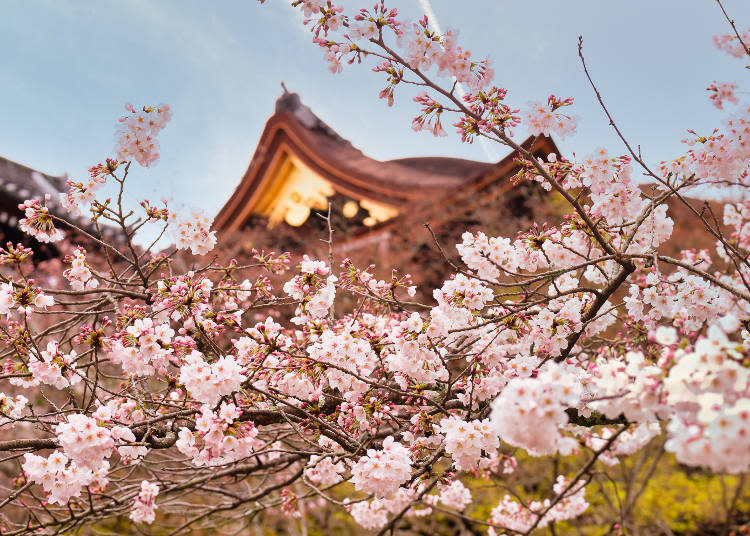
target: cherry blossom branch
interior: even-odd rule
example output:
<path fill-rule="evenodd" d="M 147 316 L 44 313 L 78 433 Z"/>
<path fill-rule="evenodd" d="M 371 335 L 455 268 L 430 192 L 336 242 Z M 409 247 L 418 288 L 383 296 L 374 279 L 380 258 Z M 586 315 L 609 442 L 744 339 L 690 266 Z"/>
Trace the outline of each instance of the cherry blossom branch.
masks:
<path fill-rule="evenodd" d="M 730 26 L 731 26 L 737 39 L 742 46 L 747 56 L 750 56 L 750 48 L 744 42 L 735 25 L 734 20 L 730 18 L 725 9 L 721 1 L 722 0 L 716 0 L 716 1 Z"/>

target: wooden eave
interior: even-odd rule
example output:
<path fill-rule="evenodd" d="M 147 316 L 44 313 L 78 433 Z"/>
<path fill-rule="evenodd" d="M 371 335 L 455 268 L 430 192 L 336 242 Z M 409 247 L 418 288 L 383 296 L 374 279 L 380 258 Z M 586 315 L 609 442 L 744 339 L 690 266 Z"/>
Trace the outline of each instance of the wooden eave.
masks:
<path fill-rule="evenodd" d="M 487 171 L 478 175 L 457 188 L 445 192 L 442 196 L 426 199 L 412 207 L 407 213 L 403 213 L 393 219 L 383 222 L 354 234 L 350 241 L 367 242 L 370 236 L 397 229 L 404 225 L 404 220 L 422 216 L 427 221 L 436 227 L 451 219 L 449 208 L 467 201 L 471 203 L 470 199 L 480 195 L 482 191 L 499 181 L 504 182 L 500 187 L 500 194 L 509 191 L 515 187 L 510 179 L 519 172 L 521 168 L 515 160 L 520 156 L 514 151 L 495 164 Z M 561 156 L 559 149 L 552 138 L 545 135 L 528 137 L 520 146 L 529 151 L 536 157 L 546 158 L 551 153 Z"/>

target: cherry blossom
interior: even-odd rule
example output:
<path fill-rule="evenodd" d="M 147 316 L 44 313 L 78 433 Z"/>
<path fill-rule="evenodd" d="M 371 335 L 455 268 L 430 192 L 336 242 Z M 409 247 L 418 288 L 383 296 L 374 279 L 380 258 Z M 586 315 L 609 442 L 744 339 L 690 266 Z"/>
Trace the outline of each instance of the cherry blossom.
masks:
<path fill-rule="evenodd" d="M 156 137 L 170 119 L 172 114 L 169 106 L 164 104 L 155 107 L 145 106 L 140 110 L 136 110 L 132 104 L 126 104 L 125 110 L 129 113 L 119 119 L 119 124 L 116 134 L 116 147 L 118 160 L 128 160 L 133 159 L 146 168 L 152 165 L 159 159 L 159 144 Z"/>
<path fill-rule="evenodd" d="M 366 62 L 386 83 L 379 96 L 391 104 L 411 89 L 417 115 L 411 127 L 443 136 L 452 122 L 465 142 L 478 138 L 507 147 L 517 172 L 506 188 L 531 188 L 561 212 L 546 222 L 524 222 L 522 231 L 510 235 L 501 225 L 475 226 L 438 250 L 446 257 L 444 277 L 430 285 L 378 258 L 378 266 L 359 267 L 353 258 L 334 263 L 340 252 L 334 239 L 329 260 L 256 250 L 236 250 L 228 261 L 210 218 L 141 199 L 135 211 L 100 196 L 106 184 L 126 190 L 134 161 L 147 168 L 159 160 L 158 136 L 172 116 L 169 106 L 127 108 L 117 132 L 117 157 L 92 166 L 87 180 L 70 182 L 59 203 L 81 219 L 58 219 L 52 199 L 22 202 L 19 229 L 39 242 L 56 242 L 68 265 L 40 269 L 43 258 L 21 243 L 0 249 L 0 342 L 4 349 L 0 399 L 0 445 L 15 486 L 5 503 L 1 531 L 22 535 L 46 530 L 59 532 L 128 512 L 133 523 L 155 523 L 159 507 L 168 526 L 189 493 L 200 496 L 175 532 L 214 527 L 241 514 L 255 520 L 312 516 L 318 508 L 342 508 L 361 529 L 392 531 L 433 513 L 488 525 L 488 534 L 527 533 L 581 516 L 589 508 L 585 486 L 631 455 L 650 457 L 657 440 L 682 465 L 737 475 L 750 470 L 749 266 L 750 109 L 738 103 L 706 134 L 690 130 L 682 156 L 652 166 L 637 150 L 621 156 L 602 148 L 581 157 L 539 153 L 513 141 L 511 129 L 524 124 L 533 135 L 567 136 L 575 132 L 577 119 L 566 113 L 574 99 L 552 96 L 520 113 L 511 90 L 494 85 L 491 62 L 469 53 L 456 30 L 440 32 L 425 18 L 409 22 L 384 2 L 353 12 L 325 0 L 294 1 L 333 72 Z M 565 456 L 556 480 L 536 479 L 534 496 L 513 481 L 524 476 L 528 456 Z M 699 191 L 719 185 L 732 193 L 721 214 L 690 199 Z M 708 89 L 717 111 L 743 94 L 734 84 L 714 82 Z M 707 241 L 692 249 L 671 234 L 682 225 L 695 227 Z M 146 226 L 173 239 L 174 244 L 140 244 L 133 235 Z M 111 245 L 91 232 L 103 222 L 121 231 L 122 241 Z M 744 48 L 732 35 L 717 38 L 718 47 L 741 58 Z M 496 489 L 513 490 L 500 499 Z"/>
<path fill-rule="evenodd" d="M 190 217 L 184 218 L 180 218 L 174 213 L 170 213 L 169 220 L 174 227 L 173 231 L 176 248 L 182 250 L 189 249 L 195 255 L 204 255 L 212 250 L 216 243 L 216 236 L 215 231 L 210 230 L 212 220 L 208 218 L 198 211 L 195 211 Z"/>
<path fill-rule="evenodd" d="M 79 247 L 74 250 L 72 259 L 70 259 L 71 267 L 63 272 L 63 276 L 69 281 L 72 289 L 79 291 L 86 289 L 98 288 L 98 280 L 94 278 L 90 269 L 86 262 L 86 252 L 83 248 Z"/>
<path fill-rule="evenodd" d="M 19 210 L 24 212 L 25 217 L 19 220 L 18 225 L 22 231 L 34 237 L 40 242 L 46 243 L 57 242 L 63 239 L 65 235 L 61 230 L 57 228 L 47 205 L 50 200 L 50 196 L 46 194 L 43 205 L 39 200 L 33 199 L 24 201 L 24 203 L 18 205 Z"/>
<path fill-rule="evenodd" d="M 411 472 L 411 460 L 409 452 L 401 443 L 395 441 L 391 435 L 383 441 L 382 449 L 369 449 L 366 456 L 361 457 L 352 470 L 352 476 L 351 481 L 357 490 L 372 494 L 380 498 L 391 498 L 403 483 L 408 479 Z"/>
<path fill-rule="evenodd" d="M 155 511 L 157 507 L 155 503 L 155 499 L 159 492 L 159 487 L 157 484 L 144 480 L 141 484 L 140 492 L 134 501 L 130 515 L 130 519 L 138 523 L 143 523 L 152 524 L 155 518 Z"/>
<path fill-rule="evenodd" d="M 576 119 L 559 111 L 559 109 L 573 104 L 573 98 L 563 99 L 559 99 L 554 95 L 550 95 L 546 104 L 539 102 L 532 102 L 528 104 L 528 110 L 523 117 L 523 122 L 525 123 L 530 134 L 541 134 L 548 135 L 555 134 L 563 138 L 575 132 L 576 128 Z"/>
<path fill-rule="evenodd" d="M 446 507 L 461 511 L 472 501 L 471 491 L 459 480 L 455 480 L 449 485 L 444 487 L 441 491 L 439 497 L 440 502 L 446 506 Z"/>
<path fill-rule="evenodd" d="M 456 417 L 450 417 L 441 421 L 440 426 L 440 431 L 445 437 L 445 449 L 453 458 L 455 467 L 462 471 L 470 471 L 487 464 L 489 460 L 483 457 L 482 453 L 493 453 L 497 448 L 500 442 L 488 419 L 466 422 Z"/>

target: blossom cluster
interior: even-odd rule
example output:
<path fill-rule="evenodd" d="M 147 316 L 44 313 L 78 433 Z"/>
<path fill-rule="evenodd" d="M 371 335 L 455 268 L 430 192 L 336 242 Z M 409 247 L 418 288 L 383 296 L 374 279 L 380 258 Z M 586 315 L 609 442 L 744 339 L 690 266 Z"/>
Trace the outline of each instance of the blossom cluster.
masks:
<path fill-rule="evenodd" d="M 583 390 L 575 372 L 551 360 L 538 370 L 536 377 L 517 377 L 510 380 L 497 399 L 493 402 L 491 418 L 501 439 L 507 443 L 524 448 L 532 455 L 548 455 L 555 452 L 570 453 L 577 443 L 574 439 L 562 435 L 560 428 L 569 421 L 565 410 L 570 407 L 574 407 L 579 403 Z"/>
<path fill-rule="evenodd" d="M 72 259 L 70 259 L 71 267 L 63 272 L 63 276 L 69 281 L 72 289 L 77 291 L 81 291 L 85 289 L 90 289 L 97 288 L 99 282 L 93 275 L 90 268 L 86 262 L 86 251 L 81 247 L 77 247 L 73 253 Z"/>
<path fill-rule="evenodd" d="M 382 449 L 369 449 L 366 456 L 361 457 L 352 470 L 352 476 L 351 481 L 357 490 L 363 491 L 381 498 L 390 498 L 396 493 L 400 486 L 406 482 L 411 474 L 411 457 L 408 449 L 389 435 L 383 442 Z"/>
<path fill-rule="evenodd" d="M 316 362 L 333 366 L 327 368 L 325 375 L 328 385 L 332 388 L 339 390 L 347 401 L 355 401 L 361 395 L 368 390 L 368 384 L 361 379 L 369 377 L 379 363 L 367 339 L 356 337 L 353 333 L 358 326 L 355 324 L 341 334 L 328 330 L 324 331 L 317 342 L 308 348 L 308 352 L 310 359 Z"/>
<path fill-rule="evenodd" d="M 403 321 L 394 329 L 390 338 L 393 343 L 393 352 L 386 357 L 386 363 L 389 370 L 396 374 L 396 380 L 404 389 L 409 382 L 431 384 L 437 381 L 446 381 L 448 377 L 448 371 L 443 361 L 441 353 L 445 354 L 445 349 L 437 348 L 430 342 L 429 335 L 423 332 L 424 322 L 418 313 L 413 313 L 408 320 Z"/>
<path fill-rule="evenodd" d="M 132 104 L 126 104 L 125 109 L 128 113 L 119 119 L 119 125 L 116 132 L 116 144 L 117 156 L 119 160 L 135 160 L 144 167 L 149 167 L 159 159 L 159 144 L 156 137 L 170 119 L 172 114 L 169 105 L 163 104 L 155 107 L 145 106 L 140 110 L 136 110 Z"/>
<path fill-rule="evenodd" d="M 56 450 L 47 457 L 45 457 L 30 453 L 24 455 L 23 469 L 27 477 L 31 482 L 41 485 L 48 494 L 48 503 L 64 505 L 73 497 L 78 496 L 85 487 L 90 486 L 104 488 L 108 482 L 107 476 L 109 469 L 109 463 L 105 460 L 96 468 L 80 465 L 74 461 L 70 461 L 66 455 Z"/>
<path fill-rule="evenodd" d="M 493 78 L 494 72 L 488 59 L 479 60 L 473 59 L 469 51 L 458 45 L 458 32 L 454 30 L 449 30 L 440 35 L 430 29 L 426 16 L 417 22 L 412 24 L 411 30 L 406 30 L 403 35 L 405 55 L 408 63 L 412 68 L 425 72 L 429 71 L 431 67 L 436 66 L 438 76 L 445 76 L 450 77 L 460 83 L 466 84 L 471 91 L 476 91 L 486 86 Z"/>
<path fill-rule="evenodd" d="M 646 277 L 643 285 L 630 285 L 630 295 L 626 301 L 628 312 L 634 319 L 651 322 L 665 318 L 673 319 L 673 323 L 686 331 L 696 330 L 706 320 L 725 315 L 732 307 L 731 294 L 709 283 L 705 278 L 679 270 L 666 277 L 652 271 Z M 645 313 L 645 305 L 652 307 Z"/>
<path fill-rule="evenodd" d="M 180 452 L 192 459 L 192 463 L 198 466 L 208 465 L 212 466 L 228 464 L 246 458 L 260 446 L 256 438 L 258 431 L 251 421 L 240 421 L 241 411 L 234 403 L 222 402 L 220 408 L 215 412 L 207 405 L 201 406 L 201 414 L 196 420 L 196 428 L 195 432 L 184 427 L 180 429 L 176 445 Z"/>
<path fill-rule="evenodd" d="M 679 176 L 686 180 L 691 177 L 694 179 L 736 182 L 740 184 L 746 184 L 747 174 L 747 163 L 750 158 L 750 148 L 746 140 L 750 137 L 750 108 L 746 106 L 741 106 L 724 122 L 722 131 L 717 129 L 709 135 L 700 135 L 689 129 L 689 133 L 693 136 L 682 141 L 690 147 L 686 155 L 668 163 L 662 164 L 662 173 Z"/>
<path fill-rule="evenodd" d="M 209 301 L 213 291 L 214 283 L 208 278 L 190 271 L 183 275 L 159 279 L 156 284 L 156 288 L 152 290 L 153 301 L 160 311 L 166 311 L 170 320 L 195 319 L 200 322 L 208 321 L 204 315 L 210 311 Z"/>
<path fill-rule="evenodd" d="M 32 351 L 28 364 L 28 368 L 34 379 L 35 384 L 49 385 L 57 389 L 62 389 L 76 384 L 81 381 L 81 377 L 75 366 L 77 355 L 75 350 L 71 350 L 70 354 L 64 354 L 59 348 L 58 342 L 50 341 L 45 350 L 40 351 L 38 356 Z"/>
<path fill-rule="evenodd" d="M 0 315 L 9 315 L 14 309 L 23 314 L 31 314 L 36 310 L 45 310 L 55 304 L 54 298 L 45 292 L 39 287 L 34 286 L 34 280 L 28 280 L 25 285 L 15 285 L 11 282 L 5 283 L 0 283 Z"/>
<path fill-rule="evenodd" d="M 334 463 L 331 458 L 327 457 L 313 456 L 310 460 L 309 465 L 305 470 L 305 475 L 310 481 L 316 485 L 324 487 L 335 485 L 343 480 L 342 473 L 347 469 L 342 461 Z"/>
<path fill-rule="evenodd" d="M 467 422 L 457 417 L 452 416 L 442 420 L 440 424 L 440 431 L 445 437 L 444 442 L 446 451 L 452 456 L 456 469 L 463 471 L 471 471 L 486 466 L 490 460 L 482 455 L 485 453 L 494 453 L 500 444 L 497 433 L 488 419 Z"/>
<path fill-rule="evenodd" d="M 737 242 L 740 247 L 750 251 L 750 200 L 743 203 L 727 203 L 724 207 L 723 223 L 732 229 L 732 236 Z"/>
<path fill-rule="evenodd" d="M 746 54 L 746 50 L 742 43 L 750 43 L 750 28 L 741 34 L 739 38 L 733 34 L 726 34 L 719 36 L 714 36 L 714 43 L 717 48 L 726 52 L 736 58 L 741 58 Z"/>
<path fill-rule="evenodd" d="M 68 192 L 60 193 L 60 203 L 73 215 L 79 215 L 81 206 L 96 204 L 96 193 L 106 181 L 108 175 L 114 175 L 115 171 L 122 162 L 108 158 L 105 164 L 98 164 L 89 168 L 89 178 L 84 181 L 76 182 L 72 180 L 67 180 Z"/>
<path fill-rule="evenodd" d="M 335 298 L 336 289 L 335 284 L 339 279 L 330 273 L 330 268 L 322 261 L 312 259 L 305 255 L 299 267 L 300 273 L 284 284 L 283 289 L 285 293 L 294 299 L 301 301 L 294 320 L 297 323 L 302 323 L 308 316 L 314 319 L 320 319 L 329 314 L 329 310 Z"/>
<path fill-rule="evenodd" d="M 173 352 L 171 345 L 175 332 L 167 322 L 154 325 L 153 318 L 136 318 L 131 325 L 127 327 L 120 337 L 112 337 L 108 339 L 109 352 L 108 356 L 113 362 L 121 365 L 125 373 L 137 376 L 150 376 L 156 371 L 165 372 L 169 360 Z"/>
<path fill-rule="evenodd" d="M 19 210 L 24 211 L 24 217 L 19 220 L 18 225 L 20 230 L 34 237 L 40 242 L 46 243 L 57 242 L 63 239 L 65 235 L 62 231 L 55 226 L 55 222 L 50 212 L 48 205 L 51 196 L 45 195 L 44 203 L 36 199 L 27 200 L 18 205 Z"/>
<path fill-rule="evenodd" d="M 664 448 L 675 453 L 678 460 L 686 464 L 706 466 L 713 470 L 740 473 L 748 470 L 750 463 L 746 454 L 750 446 L 750 370 L 739 363 L 743 347 L 729 339 L 718 326 L 711 326 L 706 337 L 699 338 L 691 352 L 675 349 L 674 364 L 664 382 L 667 403 L 674 409 L 667 427 L 669 438 Z"/>
<path fill-rule="evenodd" d="M 576 120 L 573 116 L 566 115 L 558 111 L 562 107 L 573 105 L 573 98 L 564 99 L 560 99 L 553 95 L 549 95 L 547 103 L 537 102 L 529 102 L 528 109 L 524 115 L 523 120 L 530 134 L 543 134 L 548 136 L 555 134 L 563 138 L 576 132 Z"/>
<path fill-rule="evenodd" d="M 173 227 L 173 233 L 176 246 L 178 250 L 185 250 L 189 249 L 195 255 L 204 255 L 213 250 L 216 244 L 216 232 L 211 230 L 212 219 L 207 217 L 197 210 L 189 217 L 180 217 L 175 213 L 170 213 L 168 218 Z"/>
<path fill-rule="evenodd" d="M 0 392 L 0 426 L 10 423 L 12 424 L 15 420 L 21 418 L 29 400 L 23 395 L 10 396 Z"/>
<path fill-rule="evenodd" d="M 736 84 L 727 82 L 714 82 L 707 87 L 707 89 L 710 93 L 710 99 L 716 108 L 723 109 L 724 101 L 727 101 L 736 105 L 739 101 L 735 94 Z"/>
<path fill-rule="evenodd" d="M 132 509 L 129 518 L 138 523 L 145 523 L 150 524 L 154 522 L 156 506 L 155 499 L 159 492 L 159 487 L 157 484 L 144 480 L 141 484 L 140 492 L 134 501 Z"/>
<path fill-rule="evenodd" d="M 111 430 L 98 424 L 96 420 L 83 414 L 77 413 L 68 416 L 66 422 L 61 423 L 56 426 L 56 434 L 64 453 L 80 467 L 92 469 L 101 465 L 102 461 L 110 456 L 112 449 L 116 446 Z"/>
<path fill-rule="evenodd" d="M 662 433 L 662 426 L 656 421 L 639 423 L 635 428 L 618 431 L 609 427 L 604 427 L 594 432 L 585 431 L 580 433 L 586 446 L 597 452 L 601 453 L 598 459 L 603 463 L 610 466 L 617 465 L 619 461 L 618 457 L 630 455 L 638 451 L 646 445 L 655 437 Z M 618 434 L 612 442 L 613 435 Z"/>
<path fill-rule="evenodd" d="M 382 498 L 376 497 L 368 501 L 360 501 L 348 506 L 349 513 L 359 525 L 368 530 L 375 530 L 380 529 L 388 523 L 389 514 L 398 515 L 412 503 L 420 489 L 400 487 L 391 498 Z M 405 515 L 409 517 L 416 517 L 430 514 L 432 509 L 428 508 L 409 508 Z M 427 501 L 432 496 L 426 496 L 423 500 Z"/>
<path fill-rule="evenodd" d="M 585 512 L 589 505 L 585 498 L 585 482 L 578 482 L 568 490 L 569 484 L 563 476 L 558 476 L 553 489 L 558 495 L 562 495 L 562 499 L 554 503 L 548 499 L 541 501 L 533 501 L 527 506 L 522 504 L 509 495 L 505 496 L 495 508 L 491 511 L 489 520 L 491 524 L 520 533 L 525 533 L 535 528 L 543 528 L 556 521 L 561 521 L 574 518 Z M 488 531 L 488 536 L 495 536 L 499 534 L 493 526 Z"/>
<path fill-rule="evenodd" d="M 184 357 L 184 364 L 180 367 L 179 382 L 183 384 L 194 399 L 203 403 L 213 405 L 223 396 L 228 395 L 239 390 L 246 377 L 242 372 L 242 368 L 234 356 L 224 356 L 212 363 L 207 363 L 203 355 L 198 350 L 194 350 Z"/>
<path fill-rule="evenodd" d="M 446 506 L 446 507 L 461 511 L 472 502 L 472 498 L 470 490 L 459 480 L 455 480 L 440 491 L 439 498 L 440 502 Z"/>

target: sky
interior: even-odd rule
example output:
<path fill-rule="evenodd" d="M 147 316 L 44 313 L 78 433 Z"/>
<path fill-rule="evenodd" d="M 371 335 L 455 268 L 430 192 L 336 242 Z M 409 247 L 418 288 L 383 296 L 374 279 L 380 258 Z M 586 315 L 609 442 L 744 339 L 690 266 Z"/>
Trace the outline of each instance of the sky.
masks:
<path fill-rule="evenodd" d="M 223 0 L 211 2 L 192 0 L 0 0 L 0 155 L 50 174 L 83 178 L 91 165 L 113 155 L 115 126 L 126 102 L 142 105 L 168 103 L 175 115 L 160 136 L 162 160 L 152 169 L 133 167 L 128 200 L 167 198 L 172 207 L 202 210 L 213 217 L 233 192 L 248 165 L 266 120 L 273 112 L 281 81 L 329 125 L 368 155 L 383 160 L 412 156 L 449 156 L 488 161 L 505 156 L 504 147 L 492 148 L 493 156 L 480 144 L 464 145 L 450 127 L 446 139 L 412 131 L 409 125 L 417 110 L 411 90 L 400 91 L 392 109 L 376 97 L 383 79 L 364 65 L 345 66 L 343 74 L 331 74 L 295 10 L 282 0 Z M 705 87 L 713 80 L 735 82 L 746 88 L 750 72 L 742 62 L 715 49 L 711 37 L 730 30 L 714 0 L 533 0 L 431 0 L 441 27 L 459 29 L 459 43 L 478 57 L 490 56 L 496 72 L 496 84 L 508 88 L 508 102 L 516 107 L 554 94 L 576 99 L 571 112 L 579 117 L 578 132 L 558 143 L 564 153 L 583 156 L 600 147 L 608 147 L 612 155 L 626 152 L 609 126 L 582 71 L 577 52 L 577 37 L 582 34 L 588 66 L 620 128 L 651 164 L 680 155 L 688 127 L 707 134 L 728 115 L 711 107 Z M 750 28 L 750 0 L 723 0 L 740 28 Z M 410 20 L 422 15 L 418 0 L 388 2 Z M 527 134 L 519 128 L 515 138 L 523 140 Z M 343 0 L 345 6 L 358 7 L 360 3 Z M 739 96 L 750 102 L 747 91 Z"/>

